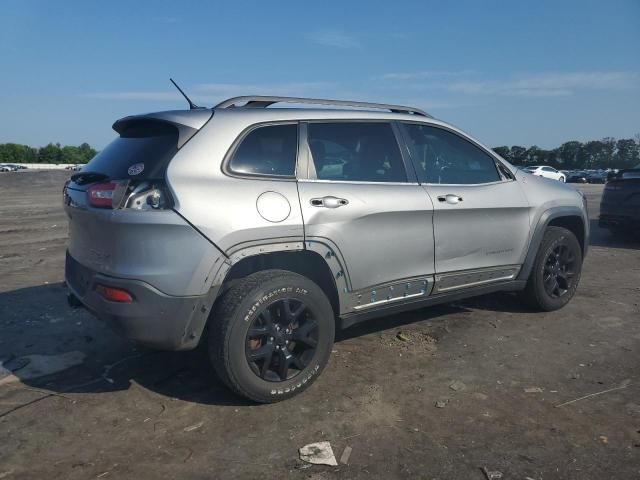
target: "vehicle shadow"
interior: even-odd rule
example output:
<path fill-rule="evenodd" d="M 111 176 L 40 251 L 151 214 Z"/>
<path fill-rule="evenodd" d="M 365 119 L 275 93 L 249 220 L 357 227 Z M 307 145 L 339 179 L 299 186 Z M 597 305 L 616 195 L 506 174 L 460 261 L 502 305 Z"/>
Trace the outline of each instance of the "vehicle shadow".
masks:
<path fill-rule="evenodd" d="M 136 347 L 115 334 L 103 323 L 83 309 L 72 309 L 66 303 L 66 289 L 60 283 L 25 288 L 0 294 L 0 361 L 5 369 L 0 369 L 0 399 L 7 389 L 26 387 L 56 394 L 91 393 L 97 394 L 125 390 L 136 384 L 167 397 L 205 404 L 242 406 L 252 403 L 230 392 L 216 376 L 203 349 L 186 352 L 162 352 Z M 373 333 L 396 329 L 418 322 L 427 322 L 431 331 L 444 330 L 447 315 L 467 311 L 463 306 L 457 304 L 439 306 L 407 312 L 365 322 L 336 333 L 336 343 Z M 0 406 L 0 416 L 7 410 Z"/>
<path fill-rule="evenodd" d="M 633 249 L 640 250 L 640 238 L 636 238 L 631 234 L 614 234 L 607 229 L 599 227 L 597 219 L 590 219 L 590 245 L 598 247 L 606 247 L 622 249 Z"/>

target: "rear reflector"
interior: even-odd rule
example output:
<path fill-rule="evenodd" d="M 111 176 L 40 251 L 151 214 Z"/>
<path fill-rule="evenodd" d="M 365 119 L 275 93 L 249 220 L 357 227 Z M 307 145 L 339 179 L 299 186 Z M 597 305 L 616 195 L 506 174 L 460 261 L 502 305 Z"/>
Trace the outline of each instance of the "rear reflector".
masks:
<path fill-rule="evenodd" d="M 105 183 L 99 183 L 89 187 L 87 191 L 89 204 L 95 207 L 102 208 L 113 208 L 113 199 L 114 191 L 117 186 L 117 184 L 113 182 L 107 182 Z"/>
<path fill-rule="evenodd" d="M 133 299 L 131 295 L 125 290 L 117 288 L 101 285 L 97 285 L 96 290 L 102 296 L 107 300 L 120 303 L 132 303 Z"/>

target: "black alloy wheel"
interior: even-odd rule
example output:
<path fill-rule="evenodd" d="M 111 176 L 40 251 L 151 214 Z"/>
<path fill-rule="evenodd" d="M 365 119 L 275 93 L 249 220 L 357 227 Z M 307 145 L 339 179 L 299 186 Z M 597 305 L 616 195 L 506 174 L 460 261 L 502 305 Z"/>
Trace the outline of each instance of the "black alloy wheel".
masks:
<path fill-rule="evenodd" d="M 572 287 L 574 278 L 576 277 L 576 256 L 572 251 L 566 241 L 556 244 L 546 258 L 543 274 L 543 282 L 546 293 L 552 298 L 559 298 L 566 294 Z"/>
<path fill-rule="evenodd" d="M 247 360 L 253 372 L 264 380 L 274 382 L 286 381 L 293 378 L 303 370 L 314 355 L 318 342 L 318 324 L 308 306 L 302 301 L 295 299 L 284 298 L 267 305 L 255 317 L 247 332 L 245 352 Z"/>

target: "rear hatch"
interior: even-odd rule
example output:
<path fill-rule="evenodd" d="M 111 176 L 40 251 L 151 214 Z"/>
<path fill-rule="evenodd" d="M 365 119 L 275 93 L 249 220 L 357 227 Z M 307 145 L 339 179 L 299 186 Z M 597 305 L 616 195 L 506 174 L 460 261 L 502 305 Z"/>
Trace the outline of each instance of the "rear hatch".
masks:
<path fill-rule="evenodd" d="M 120 277 L 144 280 L 168 294 L 186 294 L 185 290 L 176 293 L 166 279 L 167 264 L 185 254 L 179 245 L 192 245 L 207 242 L 176 213 L 172 210 L 173 202 L 166 180 L 166 168 L 186 142 L 204 126 L 214 113 L 211 109 L 160 113 L 127 117 L 117 121 L 113 126 L 119 136 L 90 161 L 80 172 L 74 174 L 64 187 L 64 206 L 69 218 L 69 241 L 68 252 L 75 262 L 98 273 Z M 193 265 L 185 266 L 185 281 L 189 268 L 193 274 Z"/>

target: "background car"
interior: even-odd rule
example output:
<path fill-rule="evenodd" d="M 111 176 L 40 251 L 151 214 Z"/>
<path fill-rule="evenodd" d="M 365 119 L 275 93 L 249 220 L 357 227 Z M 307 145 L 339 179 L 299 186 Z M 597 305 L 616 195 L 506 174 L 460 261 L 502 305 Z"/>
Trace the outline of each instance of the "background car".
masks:
<path fill-rule="evenodd" d="M 589 175 L 587 179 L 587 182 L 591 184 L 604 184 L 607 180 L 607 175 L 606 171 L 598 171 L 590 174 Z"/>
<path fill-rule="evenodd" d="M 574 171 L 570 172 L 566 179 L 568 183 L 588 183 L 588 175 L 586 172 L 580 171 Z"/>
<path fill-rule="evenodd" d="M 554 168 L 549 166 L 531 166 L 524 169 L 527 173 L 530 173 L 534 175 L 552 179 L 564 182 L 566 181 L 566 176 Z"/>
<path fill-rule="evenodd" d="M 621 170 L 606 183 L 601 201 L 600 209 L 599 226 L 608 229 L 615 235 L 623 235 L 631 233 L 640 239 L 640 164 L 636 168 L 627 170 Z"/>

